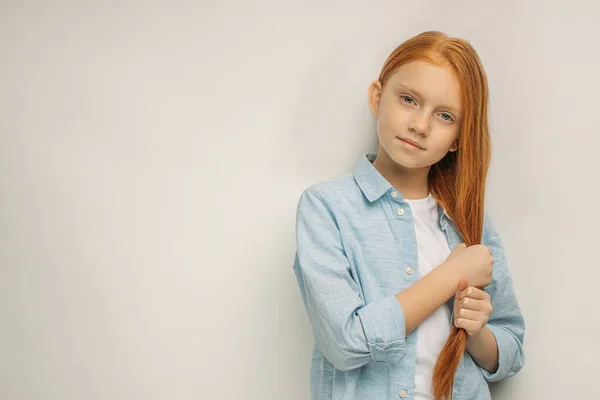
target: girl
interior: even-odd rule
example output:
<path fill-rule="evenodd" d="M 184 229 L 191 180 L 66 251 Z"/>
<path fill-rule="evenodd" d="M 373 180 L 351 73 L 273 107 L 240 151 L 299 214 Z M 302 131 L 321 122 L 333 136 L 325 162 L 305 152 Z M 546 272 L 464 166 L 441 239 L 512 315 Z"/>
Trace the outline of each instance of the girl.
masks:
<path fill-rule="evenodd" d="M 432 31 L 415 36 L 398 46 L 386 60 L 378 80 L 369 85 L 368 104 L 377 122 L 378 152 L 362 154 L 353 173 L 307 187 L 299 198 L 296 225 L 297 249 L 293 266 L 314 335 L 310 382 L 312 399 L 377 400 L 422 399 L 489 400 L 488 383 L 516 374 L 524 364 L 523 344 L 525 325 L 514 290 L 501 241 L 484 209 L 485 184 L 491 153 L 488 123 L 488 82 L 477 53 L 467 41 Z"/>

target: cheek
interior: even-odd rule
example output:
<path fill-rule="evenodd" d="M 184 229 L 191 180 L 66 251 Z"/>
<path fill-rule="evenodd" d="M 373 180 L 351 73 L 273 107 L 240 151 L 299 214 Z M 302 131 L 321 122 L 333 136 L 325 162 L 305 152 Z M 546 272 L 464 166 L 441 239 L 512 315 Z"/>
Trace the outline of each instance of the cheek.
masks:
<path fill-rule="evenodd" d="M 443 127 L 446 129 L 439 127 L 435 127 L 431 133 L 429 144 L 430 154 L 436 162 L 442 159 L 449 151 L 456 139 L 455 130 L 449 130 L 448 127 Z"/>
<path fill-rule="evenodd" d="M 379 127 L 384 130 L 390 131 L 397 132 L 406 127 L 409 117 L 408 112 L 397 105 L 398 104 L 387 104 L 379 118 L 378 123 Z"/>
<path fill-rule="evenodd" d="M 458 136 L 458 130 L 456 127 L 442 126 L 437 127 L 437 135 L 435 135 L 441 139 L 439 141 L 440 147 L 450 148 L 456 140 Z"/>

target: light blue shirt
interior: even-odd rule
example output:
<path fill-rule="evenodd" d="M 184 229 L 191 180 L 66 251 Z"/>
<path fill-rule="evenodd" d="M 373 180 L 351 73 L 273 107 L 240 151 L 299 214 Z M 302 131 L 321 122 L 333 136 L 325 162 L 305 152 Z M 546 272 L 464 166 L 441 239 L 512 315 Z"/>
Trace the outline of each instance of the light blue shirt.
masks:
<path fill-rule="evenodd" d="M 395 296 L 421 278 L 418 266 L 417 246 L 411 209 L 400 193 L 371 165 L 377 154 L 362 154 L 354 172 L 328 181 L 314 184 L 305 189 L 298 202 L 296 224 L 297 249 L 293 267 L 316 342 L 311 356 L 310 387 L 312 399 L 377 400 L 413 399 L 417 329 L 406 336 L 404 312 Z M 499 366 L 496 372 L 490 373 L 476 364 L 468 352 L 464 353 L 456 373 L 453 388 L 453 400 L 480 400 L 490 398 L 488 383 L 516 374 L 524 364 L 523 344 L 525 325 L 514 290 L 502 243 L 489 218 L 485 212 L 482 243 L 491 249 L 494 260 L 492 282 L 484 289 L 491 297 L 493 311 L 487 325 L 496 337 L 499 353 Z M 463 241 L 454 224 L 442 207 L 438 205 L 439 223 L 452 249 Z M 444 305 L 452 309 L 453 298 Z"/>

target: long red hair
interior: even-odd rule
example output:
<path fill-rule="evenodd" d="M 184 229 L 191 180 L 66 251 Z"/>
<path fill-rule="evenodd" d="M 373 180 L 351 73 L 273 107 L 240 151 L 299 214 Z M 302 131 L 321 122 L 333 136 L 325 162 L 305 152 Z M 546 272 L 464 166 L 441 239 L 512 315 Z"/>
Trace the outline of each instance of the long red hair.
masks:
<path fill-rule="evenodd" d="M 453 68 L 459 79 L 462 94 L 463 116 L 458 139 L 459 145 L 457 152 L 450 152 L 441 160 L 433 165 L 429 173 L 429 188 L 433 196 L 446 211 L 454 223 L 467 246 L 481 243 L 484 217 L 484 202 L 486 179 L 491 156 L 491 148 L 488 118 L 488 102 L 489 96 L 487 78 L 478 55 L 469 42 L 463 39 L 450 37 L 442 32 L 434 31 L 427 31 L 411 38 L 400 45 L 390 54 L 383 66 L 379 79 L 383 85 L 399 66 L 414 60 L 425 60 L 434 64 Z M 435 400 L 451 399 L 455 372 L 466 348 L 467 335 L 465 331 L 454 326 L 439 356 L 434 369 L 432 383 Z"/>

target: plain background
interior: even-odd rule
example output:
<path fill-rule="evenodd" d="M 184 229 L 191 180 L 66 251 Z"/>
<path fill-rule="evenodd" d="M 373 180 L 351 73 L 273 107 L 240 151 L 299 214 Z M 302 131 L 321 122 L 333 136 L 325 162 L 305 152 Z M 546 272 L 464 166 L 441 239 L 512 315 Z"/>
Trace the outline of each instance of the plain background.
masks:
<path fill-rule="evenodd" d="M 526 322 L 526 365 L 520 374 L 493 386 L 494 399 L 591 399 L 597 394 L 598 330 L 598 187 L 600 132 L 600 58 L 598 51 L 600 4 L 590 1 L 375 1 L 113 1 L 2 1 L 0 12 L 0 400 L 139 399 L 308 399 L 311 333 L 292 268 L 295 245 L 294 229 L 297 200 L 307 185 L 352 171 L 360 154 L 377 149 L 373 119 L 367 107 L 367 86 L 377 77 L 387 55 L 404 40 L 425 30 L 440 30 L 469 40 L 480 54 L 490 80 L 493 151 L 486 206 L 502 238 Z"/>

